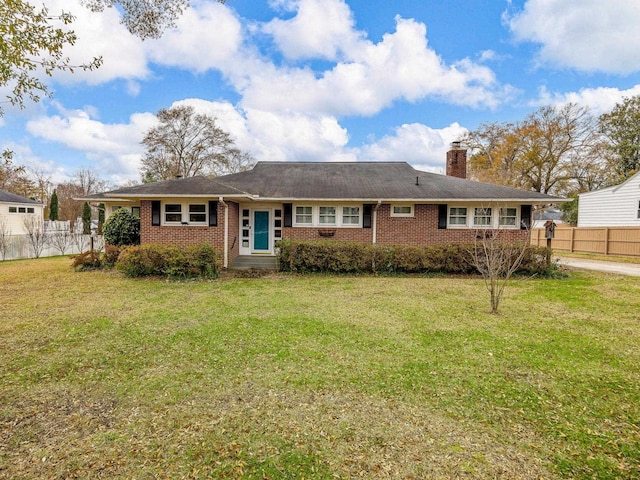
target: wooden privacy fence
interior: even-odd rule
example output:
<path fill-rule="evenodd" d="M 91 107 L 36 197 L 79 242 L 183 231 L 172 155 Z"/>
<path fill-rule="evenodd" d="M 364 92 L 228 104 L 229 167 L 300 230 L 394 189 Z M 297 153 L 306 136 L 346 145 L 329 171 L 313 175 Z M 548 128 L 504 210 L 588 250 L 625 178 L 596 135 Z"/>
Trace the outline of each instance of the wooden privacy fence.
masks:
<path fill-rule="evenodd" d="M 555 230 L 555 234 L 551 244 L 553 250 L 583 253 L 590 253 L 607 255 L 640 256 L 640 227 L 570 227 L 559 224 Z M 545 229 L 532 229 L 531 241 L 532 245 L 541 246 L 546 246 Z"/>

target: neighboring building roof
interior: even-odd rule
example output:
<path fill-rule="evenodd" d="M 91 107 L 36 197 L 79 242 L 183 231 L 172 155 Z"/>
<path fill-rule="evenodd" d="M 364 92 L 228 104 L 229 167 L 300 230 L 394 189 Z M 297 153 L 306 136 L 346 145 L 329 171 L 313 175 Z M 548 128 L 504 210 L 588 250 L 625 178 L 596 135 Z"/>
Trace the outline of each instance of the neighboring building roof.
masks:
<path fill-rule="evenodd" d="M 159 182 L 121 189 L 85 198 L 92 200 L 102 199 L 183 196 L 210 196 L 243 197 L 258 200 L 301 200 L 422 201 L 511 201 L 535 203 L 549 203 L 565 199 L 539 193 L 416 170 L 405 162 L 352 162 L 348 163 L 320 162 L 258 162 L 252 170 L 215 178 L 196 177 Z"/>
<path fill-rule="evenodd" d="M 30 199 L 4 190 L 0 190 L 0 202 L 5 203 L 16 203 L 29 204 L 42 205 L 38 202 Z"/>
<path fill-rule="evenodd" d="M 535 210 L 533 213 L 533 220 L 544 221 L 551 220 L 559 223 L 563 223 L 563 218 L 564 214 L 561 210 L 544 208 L 545 209 Z"/>

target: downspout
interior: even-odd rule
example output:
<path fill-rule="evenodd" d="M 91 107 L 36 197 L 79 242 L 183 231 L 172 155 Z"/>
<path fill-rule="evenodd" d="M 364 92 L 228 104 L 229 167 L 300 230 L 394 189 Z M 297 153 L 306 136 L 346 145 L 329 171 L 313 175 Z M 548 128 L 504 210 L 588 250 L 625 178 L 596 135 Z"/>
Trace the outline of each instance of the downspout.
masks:
<path fill-rule="evenodd" d="M 223 251 L 223 268 L 228 268 L 229 253 L 228 250 L 228 243 L 229 225 L 228 227 L 229 209 L 228 204 L 225 203 L 223 197 L 221 196 L 218 201 L 223 206 L 225 211 L 224 216 L 224 239 L 223 244 L 224 242 Z"/>
<path fill-rule="evenodd" d="M 375 244 L 377 243 L 377 213 L 381 205 L 382 201 L 378 199 L 378 203 L 374 206 L 373 210 L 372 229 L 372 237 L 373 235 L 372 243 Z"/>

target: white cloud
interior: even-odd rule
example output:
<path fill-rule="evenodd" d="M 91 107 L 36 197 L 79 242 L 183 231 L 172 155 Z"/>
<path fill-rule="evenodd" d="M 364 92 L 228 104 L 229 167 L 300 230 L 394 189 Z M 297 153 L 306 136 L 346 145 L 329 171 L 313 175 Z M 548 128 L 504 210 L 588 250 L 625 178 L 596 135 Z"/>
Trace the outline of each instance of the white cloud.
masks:
<path fill-rule="evenodd" d="M 505 20 L 517 40 L 534 42 L 541 45 L 539 56 L 540 62 L 585 71 L 594 71 L 625 74 L 640 70 L 640 58 L 636 47 L 640 42 L 640 2 L 625 0 L 565 0 L 561 1 L 537 0 L 527 0 L 523 10 L 511 16 L 505 14 Z"/>
<path fill-rule="evenodd" d="M 358 149 L 358 158 L 362 161 L 405 161 L 422 170 L 443 173 L 445 165 L 446 153 L 450 147 L 450 143 L 459 140 L 468 130 L 456 123 L 441 129 L 434 129 L 419 123 L 412 124 L 404 124 L 396 128 L 393 135 L 386 136 L 370 145 Z"/>
<path fill-rule="evenodd" d="M 640 95 L 640 84 L 624 91 L 616 88 L 603 87 L 595 88 L 585 88 L 577 92 L 559 93 L 554 93 L 550 92 L 545 88 L 540 89 L 539 98 L 530 106 L 555 105 L 560 105 L 568 103 L 574 103 L 580 105 L 589 107 L 594 115 L 598 115 L 609 112 L 614 108 L 616 104 L 622 102 L 624 99 Z"/>
<path fill-rule="evenodd" d="M 214 68 L 221 68 L 224 64 L 233 60 L 242 41 L 241 25 L 230 9 L 217 2 L 209 2 L 199 1 L 193 3 L 177 21 L 176 28 L 168 31 L 159 39 L 144 42 L 151 61 L 161 65 L 181 68 L 194 72 L 201 73 Z"/>
<path fill-rule="evenodd" d="M 237 85 L 243 94 L 243 107 L 269 111 L 300 111 L 331 115 L 372 115 L 389 106 L 396 100 L 418 101 L 430 96 L 458 105 L 494 107 L 511 95 L 510 88 L 499 86 L 491 69 L 464 59 L 452 65 L 446 65 L 436 53 L 428 47 L 425 24 L 396 17 L 396 32 L 384 35 L 382 41 L 376 44 L 368 41 L 360 41 L 347 53 L 347 57 L 328 71 L 317 73 L 309 68 L 277 68 L 273 64 L 264 66 L 261 72 L 252 71 L 252 76 L 245 79 L 245 85 Z"/>
<path fill-rule="evenodd" d="M 288 20 L 274 19 L 263 25 L 262 30 L 267 33 L 272 35 L 276 44 L 286 57 L 293 59 L 310 58 L 337 59 L 340 51 L 348 51 L 364 37 L 363 33 L 354 30 L 354 20 L 351 10 L 343 0 L 299 0 L 278 4 L 286 10 L 291 11 L 297 10 L 296 16 Z"/>
<path fill-rule="evenodd" d="M 139 178 L 140 159 L 143 152 L 140 142 L 144 134 L 156 121 L 155 115 L 148 113 L 136 113 L 131 115 L 129 123 L 125 124 L 105 124 L 92 117 L 89 107 L 83 110 L 66 110 L 60 107 L 59 114 L 49 117 L 41 116 L 29 121 L 26 128 L 31 135 L 50 141 L 59 143 L 72 150 L 83 152 L 87 158 L 93 162 L 100 174 L 115 183 L 120 183 L 124 180 L 131 178 Z"/>
<path fill-rule="evenodd" d="M 104 12 L 92 12 L 77 0 L 45 0 L 51 14 L 55 15 L 63 11 L 72 13 L 76 18 L 69 28 L 74 30 L 78 38 L 76 44 L 65 49 L 65 54 L 69 56 L 73 65 L 78 65 L 91 62 L 92 58 L 102 56 L 103 62 L 101 67 L 92 71 L 84 71 L 76 67 L 74 73 L 66 72 L 59 72 L 55 74 L 55 78 L 63 83 L 84 82 L 94 85 L 101 84 L 119 78 L 146 78 L 149 74 L 146 57 L 142 41 L 128 33 L 127 29 L 119 21 L 119 16 L 116 10 L 108 7 Z"/>

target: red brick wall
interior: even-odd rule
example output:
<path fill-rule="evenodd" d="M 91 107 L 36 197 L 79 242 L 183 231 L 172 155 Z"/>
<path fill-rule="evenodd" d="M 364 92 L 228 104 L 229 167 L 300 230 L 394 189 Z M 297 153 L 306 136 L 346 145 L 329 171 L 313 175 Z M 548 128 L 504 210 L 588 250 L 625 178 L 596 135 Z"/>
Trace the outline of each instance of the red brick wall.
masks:
<path fill-rule="evenodd" d="M 151 201 L 143 201 L 141 203 L 141 243 L 175 244 L 185 246 L 208 242 L 222 255 L 224 251 L 224 206 L 218 205 L 218 227 L 198 226 L 151 226 Z M 228 234 L 229 256 L 229 264 L 239 253 L 238 237 L 239 225 L 239 204 L 234 202 L 227 202 L 229 209 L 229 230 Z"/>
<path fill-rule="evenodd" d="M 386 244 L 402 244 L 417 245 L 451 243 L 460 243 L 473 242 L 477 234 L 476 229 L 438 229 L 438 205 L 416 204 L 414 208 L 414 217 L 391 217 L 390 213 L 391 209 L 389 204 L 382 204 L 378 210 L 377 225 L 377 243 Z M 527 231 L 517 230 L 504 230 L 499 233 L 509 240 L 526 240 Z"/>
<path fill-rule="evenodd" d="M 141 221 L 141 243 L 176 244 L 176 245 L 185 246 L 208 242 L 217 250 L 222 252 L 224 231 L 223 208 L 219 208 L 218 213 L 218 227 L 198 226 L 151 226 L 151 201 L 142 200 L 141 205 L 140 219 Z"/>
<path fill-rule="evenodd" d="M 415 204 L 413 217 L 390 217 L 390 204 L 382 204 L 377 212 L 377 244 L 404 244 L 415 245 L 473 242 L 477 234 L 475 229 L 438 229 L 438 205 Z M 222 254 L 224 247 L 224 206 L 218 205 L 218 227 L 196 226 L 151 226 L 151 201 L 141 201 L 141 243 L 175 244 L 185 246 L 207 242 Z M 291 227 L 282 229 L 283 238 L 298 240 L 314 240 L 325 239 L 369 243 L 373 241 L 373 228 L 333 228 L 311 227 Z M 229 265 L 239 254 L 239 218 L 240 214 L 239 203 L 227 202 L 229 209 L 229 231 L 228 235 L 229 255 Z M 526 239 L 526 232 L 519 230 L 504 230 L 500 232 L 507 240 Z M 323 231 L 335 231 L 334 235 L 327 237 L 319 235 Z"/>
<path fill-rule="evenodd" d="M 384 244 L 404 244 L 415 245 L 474 242 L 477 233 L 475 229 L 438 229 L 438 205 L 432 205 L 416 204 L 414 208 L 414 217 L 390 217 L 391 208 L 389 204 L 381 204 L 377 214 L 377 243 Z M 330 239 L 338 241 L 350 241 L 368 243 L 372 243 L 373 235 L 373 229 L 353 228 L 292 227 L 283 229 L 283 238 L 297 240 L 309 240 Z M 502 230 L 500 234 L 511 240 L 526 239 L 526 232 L 519 230 Z M 335 234 L 330 237 L 321 237 L 319 230 L 335 230 Z"/>

